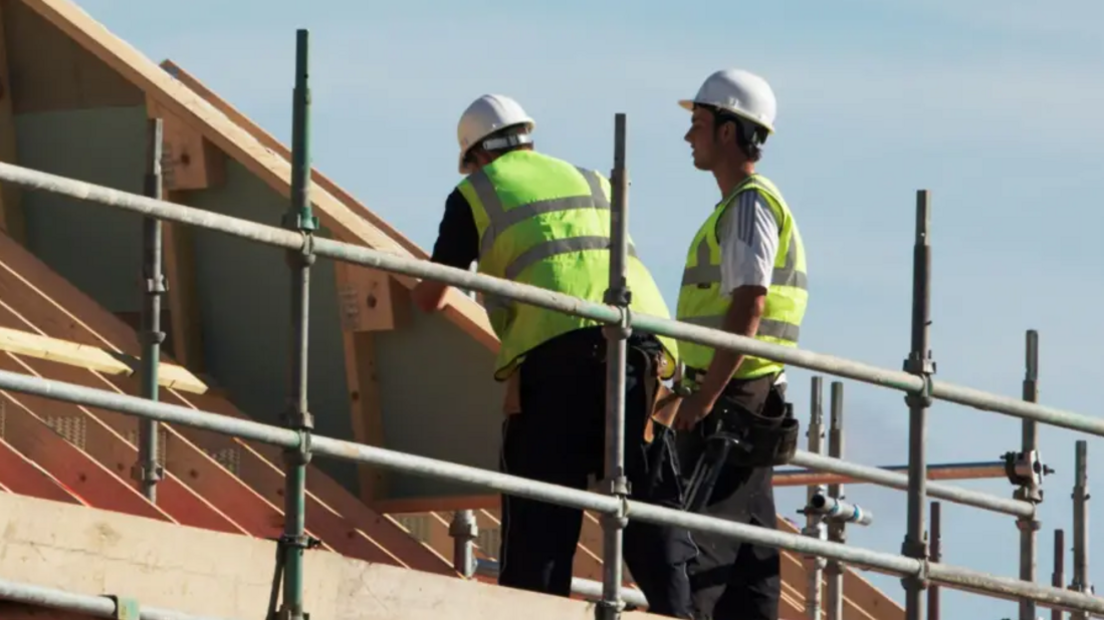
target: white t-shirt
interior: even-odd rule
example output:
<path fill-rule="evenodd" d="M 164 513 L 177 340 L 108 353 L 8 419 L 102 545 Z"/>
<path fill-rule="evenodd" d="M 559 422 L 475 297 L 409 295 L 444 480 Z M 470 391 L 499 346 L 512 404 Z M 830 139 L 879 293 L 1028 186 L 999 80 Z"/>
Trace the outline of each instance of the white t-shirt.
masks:
<path fill-rule="evenodd" d="M 771 282 L 780 239 L 780 233 L 776 219 L 769 205 L 756 188 L 741 192 L 734 203 L 727 208 L 718 226 L 718 238 L 722 256 L 720 295 L 730 296 L 737 287 L 753 285 L 769 288 Z M 777 385 L 786 382 L 785 373 L 781 373 L 776 381 Z"/>
<path fill-rule="evenodd" d="M 718 237 L 722 255 L 721 268 L 721 294 L 728 297 L 739 286 L 754 285 L 768 288 L 771 282 L 779 243 L 780 234 L 776 220 L 770 207 L 757 189 L 745 190 L 736 198 L 736 202 L 728 207 L 718 226 Z"/>

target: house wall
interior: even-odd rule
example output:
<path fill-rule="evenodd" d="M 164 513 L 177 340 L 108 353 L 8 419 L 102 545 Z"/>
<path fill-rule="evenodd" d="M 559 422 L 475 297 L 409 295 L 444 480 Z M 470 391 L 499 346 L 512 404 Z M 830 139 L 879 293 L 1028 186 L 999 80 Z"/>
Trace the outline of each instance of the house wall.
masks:
<path fill-rule="evenodd" d="M 285 251 L 209 230 L 193 230 L 195 270 L 201 320 L 205 369 L 228 391 L 232 402 L 259 422 L 279 425 L 287 406 L 291 279 Z M 333 262 L 318 260 L 311 268 L 309 319 L 309 407 L 315 418 L 317 434 L 351 439 L 352 431 Z M 188 205 L 262 223 L 277 225 L 289 202 L 233 160 L 227 161 L 225 183 L 216 188 L 191 192 L 182 201 Z M 358 489 L 355 466 L 323 458 L 314 463 L 355 493 Z"/>
<path fill-rule="evenodd" d="M 146 94 L 18 1 L 0 0 L 13 100 L 17 162 L 23 166 L 141 194 L 146 170 Z M 502 387 L 491 379 L 492 354 L 444 316 L 428 316 L 415 311 L 409 322 L 395 331 L 374 333 L 384 447 L 496 470 L 500 439 Z M 258 421 L 277 424 L 286 407 L 290 276 L 283 251 L 197 228 L 193 233 L 195 272 L 205 371 L 239 408 Z M 125 211 L 39 192 L 22 192 L 29 250 L 107 309 L 132 321 L 140 308 L 142 217 Z M 351 407 L 333 263 L 319 259 L 311 270 L 309 401 L 319 434 L 352 439 Z M 209 189 L 175 193 L 174 201 L 277 226 L 288 200 L 229 157 L 224 176 Z M 483 492 L 421 477 L 390 474 L 385 498 L 399 499 Z M 359 492 L 355 465 L 320 459 L 316 463 L 352 491 Z"/>
<path fill-rule="evenodd" d="M 492 379 L 494 355 L 442 315 L 425 315 L 414 308 L 410 324 L 404 329 L 376 334 L 377 351 L 383 361 L 376 370 L 381 389 L 385 444 L 388 448 L 498 471 L 503 397 L 503 386 Z M 391 499 L 408 499 L 439 496 L 483 494 L 488 491 L 429 478 L 390 473 L 387 496 Z"/>
<path fill-rule="evenodd" d="M 141 257 L 142 217 L 136 214 L 90 202 L 81 201 L 45 192 L 22 192 L 21 201 L 26 220 L 27 247 L 55 270 L 112 312 L 137 312 L 141 306 Z M 141 106 L 23 113 L 16 116 L 18 163 L 23 166 L 129 192 L 142 193 L 145 150 L 145 109 Z"/>

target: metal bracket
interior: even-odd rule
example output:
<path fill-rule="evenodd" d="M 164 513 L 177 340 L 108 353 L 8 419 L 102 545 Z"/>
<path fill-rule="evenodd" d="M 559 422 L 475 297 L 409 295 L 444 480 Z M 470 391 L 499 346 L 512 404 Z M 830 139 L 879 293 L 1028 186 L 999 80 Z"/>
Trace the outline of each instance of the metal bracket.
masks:
<path fill-rule="evenodd" d="M 132 479 L 141 482 L 161 482 L 164 478 L 164 467 L 158 463 L 151 471 L 145 467 L 139 464 L 134 464 L 131 469 L 131 473 Z"/>
<path fill-rule="evenodd" d="M 322 541 L 306 534 L 299 536 L 290 536 L 285 533 L 278 537 L 269 539 L 276 542 L 279 547 L 290 547 L 299 548 L 305 550 L 310 550 L 319 547 Z"/>
<path fill-rule="evenodd" d="M 630 289 L 623 284 L 622 286 L 607 288 L 603 297 L 603 303 L 621 308 L 626 308 L 631 305 L 632 293 Z"/>
<path fill-rule="evenodd" d="M 303 210 L 294 210 L 284 213 L 281 219 L 282 225 L 286 228 L 308 234 L 312 231 L 318 230 L 320 221 L 318 216 L 314 216 L 309 204 L 307 208 Z"/>
<path fill-rule="evenodd" d="M 310 232 L 304 231 L 299 231 L 303 240 L 301 246 L 297 249 L 288 249 L 288 260 L 290 266 L 297 267 L 311 267 L 315 262 L 317 257 L 314 251 L 314 236 Z"/>
<path fill-rule="evenodd" d="M 598 492 L 608 495 L 613 495 L 621 497 L 628 497 L 631 493 L 631 485 L 626 476 L 620 476 L 612 480 L 608 479 L 599 480 L 597 486 Z"/>
<path fill-rule="evenodd" d="M 614 330 L 615 337 L 622 340 L 627 340 L 632 333 L 631 320 L 631 309 L 627 306 L 616 306 L 620 314 L 618 321 L 614 323 L 607 324 L 603 326 L 603 333 L 609 338 L 610 330 Z M 607 290 L 607 299 L 610 293 Z"/>
<path fill-rule="evenodd" d="M 1042 464 L 1039 452 L 1035 450 L 1025 452 L 1008 451 L 1001 457 L 1005 463 L 1005 472 L 1011 484 L 1025 488 L 1027 491 L 1021 499 L 1038 503 L 1042 501 L 1042 494 L 1039 488 L 1042 484 L 1044 476 L 1054 471 Z"/>
<path fill-rule="evenodd" d="M 142 345 L 162 345 L 164 342 L 167 336 L 166 332 L 162 331 L 142 331 L 138 334 Z"/>
<path fill-rule="evenodd" d="M 114 595 L 103 595 L 116 605 L 112 617 L 115 620 L 140 620 L 140 606 L 137 599 L 126 597 L 121 597 Z"/>
<path fill-rule="evenodd" d="M 284 463 L 292 466 L 305 465 L 310 464 L 312 456 L 310 448 L 311 442 L 311 434 L 309 430 L 303 429 L 299 429 L 300 442 L 297 447 L 289 448 L 285 449 L 283 456 Z"/>
<path fill-rule="evenodd" d="M 933 404 L 931 376 L 936 373 L 936 363 L 932 358 L 929 350 L 923 357 L 919 357 L 914 353 L 910 353 L 904 362 L 902 367 L 903 371 L 919 377 L 923 382 L 920 392 L 908 392 L 904 399 L 907 405 L 911 407 L 918 405 L 925 407 L 929 407 Z"/>
<path fill-rule="evenodd" d="M 910 583 L 916 583 L 921 591 L 928 588 L 929 584 L 929 567 L 930 561 L 928 539 L 928 532 L 925 531 L 922 535 L 922 540 L 918 541 L 914 541 L 906 537 L 901 547 L 901 554 L 908 557 L 918 560 L 920 563 L 920 575 L 911 575 L 902 577 L 901 582 L 904 586 Z"/>
<path fill-rule="evenodd" d="M 454 518 L 450 523 L 448 532 L 450 537 L 465 540 L 474 540 L 478 538 L 478 525 L 474 519 L 458 519 Z"/>
<path fill-rule="evenodd" d="M 617 620 L 621 617 L 621 612 L 625 610 L 625 604 L 622 600 L 615 604 L 601 600 L 596 602 L 595 609 L 595 616 L 596 620 Z"/>

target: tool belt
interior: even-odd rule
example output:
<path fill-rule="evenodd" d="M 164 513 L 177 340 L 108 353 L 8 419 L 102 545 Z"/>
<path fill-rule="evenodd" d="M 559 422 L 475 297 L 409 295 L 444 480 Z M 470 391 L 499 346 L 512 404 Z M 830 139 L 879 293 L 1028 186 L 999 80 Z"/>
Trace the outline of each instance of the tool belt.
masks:
<path fill-rule="evenodd" d="M 780 391 L 772 387 L 769 391 L 762 412 L 755 412 L 735 402 L 722 401 L 704 421 L 705 447 L 696 465 L 684 497 L 683 508 L 697 513 L 707 504 L 722 471 L 730 468 L 749 469 L 787 464 L 796 453 L 799 422 L 794 418 L 792 404 L 784 400 Z"/>

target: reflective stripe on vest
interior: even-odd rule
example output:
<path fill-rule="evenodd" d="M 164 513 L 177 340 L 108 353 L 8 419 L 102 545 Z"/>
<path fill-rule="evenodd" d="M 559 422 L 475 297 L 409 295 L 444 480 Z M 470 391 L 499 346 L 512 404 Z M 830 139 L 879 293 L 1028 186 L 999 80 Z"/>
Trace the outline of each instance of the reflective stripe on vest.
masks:
<path fill-rule="evenodd" d="M 532 151 L 515 151 L 502 156 L 461 182 L 460 189 L 470 203 L 480 238 L 479 270 L 489 275 L 541 287 L 600 303 L 609 278 L 609 211 L 608 184 L 599 174 Z M 549 339 L 577 328 L 600 325 L 594 321 L 485 294 L 483 302 L 501 344 L 495 377 L 507 377 L 527 351 Z M 666 317 L 669 312 L 651 276 L 638 258 L 630 239 L 628 246 L 627 276 L 634 311 Z M 669 355 L 666 375 L 673 372 L 678 348 L 674 339 L 660 338 Z M 504 195 L 515 204 L 512 208 L 505 207 Z"/>
<path fill-rule="evenodd" d="M 683 274 L 678 305 L 678 320 L 721 330 L 731 299 L 720 295 L 721 273 L 721 254 L 716 234 L 718 223 L 726 211 L 744 191 L 759 190 L 775 218 L 780 236 L 779 250 L 785 252 L 776 259 L 763 316 L 760 320 L 756 339 L 786 346 L 796 346 L 800 335 L 800 325 L 807 301 L 807 277 L 804 264 L 804 250 L 796 224 L 778 191 L 763 177 L 754 175 L 717 207 L 695 235 Z M 783 364 L 747 355 L 735 374 L 734 378 L 752 378 L 782 371 Z M 702 371 L 707 370 L 714 351 L 711 347 L 680 341 L 682 360 L 687 366 Z"/>

